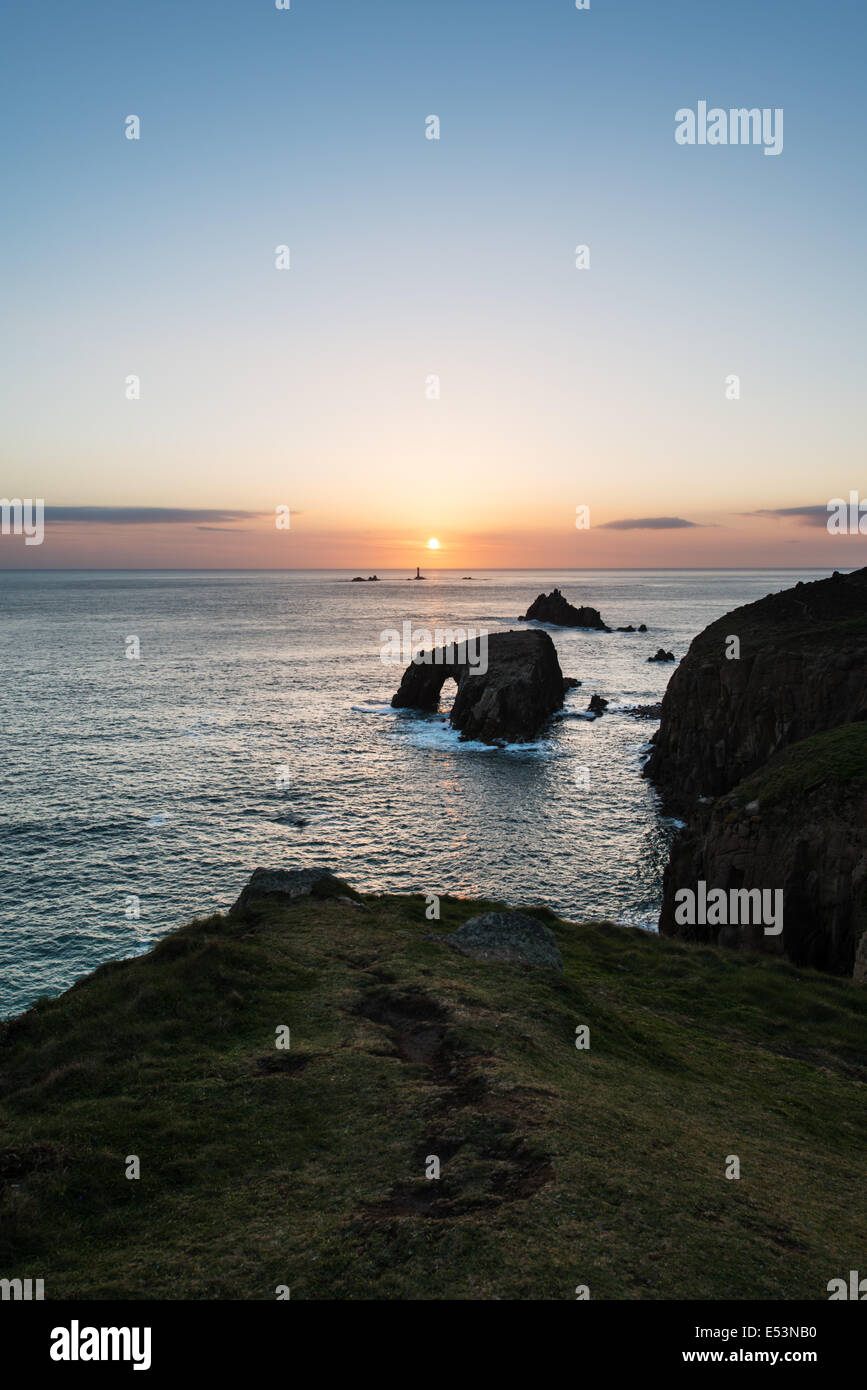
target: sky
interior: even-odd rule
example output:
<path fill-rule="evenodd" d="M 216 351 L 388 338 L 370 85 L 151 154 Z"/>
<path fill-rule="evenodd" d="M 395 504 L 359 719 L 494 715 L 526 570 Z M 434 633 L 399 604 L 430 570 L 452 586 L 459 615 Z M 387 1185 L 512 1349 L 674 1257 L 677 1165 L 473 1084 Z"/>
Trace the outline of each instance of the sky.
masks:
<path fill-rule="evenodd" d="M 867 492 L 864 450 L 865 6 L 857 0 L 822 7 L 775 0 L 680 4 L 647 0 L 467 0 L 293 0 L 286 10 L 267 0 L 88 0 L 8 7 L 0 48 L 0 143 L 5 213 L 0 230 L 0 494 L 45 502 L 44 541 L 0 533 L 0 568 L 403 568 L 742 566 L 853 566 L 867 563 L 867 535 L 829 535 L 827 502 Z M 782 109 L 783 150 L 771 156 L 760 145 L 678 144 L 675 113 L 697 107 Z M 140 139 L 126 138 L 130 115 L 140 119 Z"/>

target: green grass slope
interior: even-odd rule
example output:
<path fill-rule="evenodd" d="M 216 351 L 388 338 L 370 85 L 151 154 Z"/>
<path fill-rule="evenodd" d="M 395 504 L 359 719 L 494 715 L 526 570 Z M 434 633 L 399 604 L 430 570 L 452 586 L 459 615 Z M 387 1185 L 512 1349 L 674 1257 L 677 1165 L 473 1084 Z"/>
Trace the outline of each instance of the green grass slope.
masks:
<path fill-rule="evenodd" d="M 45 1278 L 47 1298 L 273 1299 L 278 1285 L 289 1285 L 292 1299 L 572 1299 L 580 1283 L 601 1299 L 827 1298 L 827 1281 L 864 1265 L 867 1218 L 864 1172 L 867 993 L 854 984 L 770 960 L 689 945 L 623 928 L 566 924 L 546 915 L 564 955 L 565 974 L 474 961 L 432 939 L 490 904 L 443 899 L 441 923 L 426 922 L 421 897 L 367 897 L 363 905 L 310 898 L 243 918 L 216 916 L 176 931 L 143 957 L 102 967 L 59 998 L 38 1005 L 3 1028 L 0 1046 L 0 1276 Z M 590 1027 L 590 1050 L 575 1049 L 576 1026 Z M 291 1049 L 275 1048 L 275 1029 L 291 1028 Z M 729 1154 L 740 1157 L 740 1180 L 724 1177 Z M 428 1155 L 441 1159 L 439 1180 L 424 1177 Z M 140 1180 L 125 1177 L 128 1155 L 141 1159 Z"/>
<path fill-rule="evenodd" d="M 850 784 L 864 784 L 867 780 L 867 720 L 843 725 L 817 733 L 780 751 L 757 771 L 740 783 L 729 795 L 734 801 L 745 804 L 758 799 L 763 808 L 778 805 L 786 806 L 817 787 L 826 785 L 835 791 Z"/>

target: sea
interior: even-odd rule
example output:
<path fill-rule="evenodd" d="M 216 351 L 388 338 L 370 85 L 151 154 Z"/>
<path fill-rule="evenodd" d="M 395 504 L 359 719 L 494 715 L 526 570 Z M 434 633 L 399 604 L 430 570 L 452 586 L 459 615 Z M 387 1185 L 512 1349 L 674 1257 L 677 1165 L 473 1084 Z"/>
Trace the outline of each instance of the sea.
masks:
<path fill-rule="evenodd" d="M 42 996 L 55 995 L 103 962 L 141 953 L 179 924 L 229 907 L 255 867 L 327 866 L 361 891 L 472 895 L 520 905 L 546 904 L 571 921 L 607 920 L 655 930 L 668 847 L 675 828 L 641 770 L 656 723 L 628 710 L 660 701 L 675 666 L 647 661 L 662 646 L 681 658 L 700 629 L 732 608 L 825 572 L 800 570 L 475 571 L 472 576 L 431 568 L 418 583 L 402 572 L 380 572 L 378 582 L 357 583 L 344 571 L 170 572 L 0 572 L 0 677 L 2 890 L 0 894 L 0 1017 L 17 1013 Z M 518 620 L 538 594 L 558 587 L 573 604 L 595 606 L 610 627 L 647 624 L 646 634 L 550 629 L 564 674 L 582 681 L 542 736 L 530 744 L 496 748 L 459 740 L 446 721 L 455 684 L 447 682 L 437 715 L 393 710 L 389 703 L 402 675 L 389 634 L 457 629 L 491 633 L 526 626 Z M 585 718 L 594 692 L 610 701 L 602 718 Z"/>

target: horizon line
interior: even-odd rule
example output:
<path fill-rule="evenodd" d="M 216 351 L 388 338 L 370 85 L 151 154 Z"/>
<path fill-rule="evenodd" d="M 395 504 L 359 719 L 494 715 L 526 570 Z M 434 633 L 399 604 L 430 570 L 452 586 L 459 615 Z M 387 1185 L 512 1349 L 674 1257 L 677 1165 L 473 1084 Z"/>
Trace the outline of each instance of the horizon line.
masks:
<path fill-rule="evenodd" d="M 108 567 L 85 566 L 65 567 L 0 567 L 0 574 L 81 573 L 134 573 L 138 574 L 181 573 L 219 573 L 223 574 L 260 573 L 354 573 L 352 568 L 331 566 L 309 567 Z M 550 566 L 520 566 L 478 567 L 480 573 L 576 573 L 615 572 L 719 572 L 795 570 L 818 571 L 830 569 L 832 565 L 754 565 L 742 564 L 726 566 L 606 566 L 580 567 Z M 427 567 L 431 569 L 431 576 L 456 573 L 460 567 L 453 569 Z M 383 570 L 383 574 L 402 574 L 405 567 Z M 853 572 L 863 566 L 844 566 L 840 572 Z M 371 582 L 370 577 L 366 577 L 363 582 Z"/>

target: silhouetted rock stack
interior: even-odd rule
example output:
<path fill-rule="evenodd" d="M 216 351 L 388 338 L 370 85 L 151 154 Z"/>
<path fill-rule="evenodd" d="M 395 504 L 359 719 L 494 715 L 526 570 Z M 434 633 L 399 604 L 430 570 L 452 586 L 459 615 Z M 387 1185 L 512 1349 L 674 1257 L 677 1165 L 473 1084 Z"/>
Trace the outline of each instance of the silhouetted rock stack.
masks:
<path fill-rule="evenodd" d="M 586 628 L 608 632 L 612 630 L 604 623 L 598 610 L 591 607 L 576 608 L 566 600 L 559 589 L 554 589 L 549 595 L 540 594 L 520 620 L 525 621 L 536 621 L 560 626 Z"/>
<path fill-rule="evenodd" d="M 443 682 L 451 676 L 458 686 L 449 723 L 466 738 L 490 743 L 525 741 L 535 737 L 551 715 L 563 705 L 564 681 L 553 642 L 547 633 L 539 631 L 512 631 L 487 635 L 487 670 L 480 670 L 478 643 L 461 643 L 435 649 L 408 666 L 392 702 L 392 707 L 436 711 Z"/>

